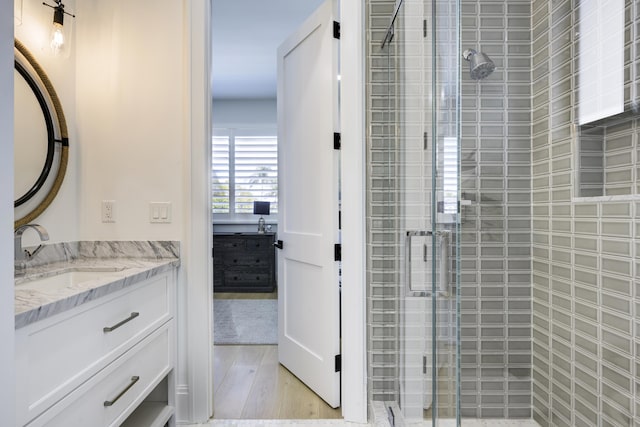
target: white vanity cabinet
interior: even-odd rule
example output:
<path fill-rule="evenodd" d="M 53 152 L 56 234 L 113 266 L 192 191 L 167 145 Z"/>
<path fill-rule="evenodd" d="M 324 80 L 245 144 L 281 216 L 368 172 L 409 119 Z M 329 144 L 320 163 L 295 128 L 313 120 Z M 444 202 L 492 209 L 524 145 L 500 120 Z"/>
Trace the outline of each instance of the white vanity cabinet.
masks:
<path fill-rule="evenodd" d="M 74 307 L 16 330 L 16 352 L 17 380 L 16 401 L 18 425 L 41 426 L 117 426 L 135 421 L 136 426 L 163 426 L 168 422 L 173 425 L 173 410 L 175 391 L 174 369 L 176 356 L 175 332 L 176 268 L 170 270 Z"/>

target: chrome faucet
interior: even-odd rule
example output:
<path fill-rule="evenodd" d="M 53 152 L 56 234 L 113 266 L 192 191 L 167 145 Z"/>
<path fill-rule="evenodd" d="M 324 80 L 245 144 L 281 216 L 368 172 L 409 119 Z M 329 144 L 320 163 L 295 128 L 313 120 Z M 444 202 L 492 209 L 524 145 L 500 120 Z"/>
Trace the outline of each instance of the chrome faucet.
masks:
<path fill-rule="evenodd" d="M 14 234 L 14 255 L 15 261 L 22 261 L 30 259 L 34 256 L 41 250 L 43 246 L 39 245 L 32 253 L 22 247 L 22 236 L 24 232 L 29 228 L 36 230 L 40 237 L 41 241 L 45 241 L 49 240 L 49 235 L 47 231 L 43 226 L 36 224 L 25 224 L 15 229 Z"/>

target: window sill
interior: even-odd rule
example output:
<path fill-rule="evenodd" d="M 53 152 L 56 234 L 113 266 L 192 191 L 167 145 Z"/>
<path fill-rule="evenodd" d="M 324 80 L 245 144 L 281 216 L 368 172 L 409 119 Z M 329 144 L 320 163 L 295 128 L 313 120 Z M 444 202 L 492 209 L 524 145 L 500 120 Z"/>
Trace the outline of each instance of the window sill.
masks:
<path fill-rule="evenodd" d="M 238 220 L 229 219 L 219 220 L 215 220 L 211 223 L 214 225 L 257 225 L 259 219 L 255 218 L 257 219 L 250 221 L 242 219 Z M 265 220 L 265 225 L 276 225 L 278 224 L 277 220 L 268 221 L 270 220 Z"/>

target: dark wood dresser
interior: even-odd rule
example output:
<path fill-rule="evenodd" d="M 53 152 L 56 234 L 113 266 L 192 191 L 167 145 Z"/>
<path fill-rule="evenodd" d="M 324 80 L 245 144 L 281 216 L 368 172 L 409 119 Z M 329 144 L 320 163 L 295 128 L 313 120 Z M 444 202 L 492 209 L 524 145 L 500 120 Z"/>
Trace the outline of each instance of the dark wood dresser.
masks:
<path fill-rule="evenodd" d="M 275 233 L 213 233 L 214 268 L 213 275 L 214 292 L 273 292 L 276 287 L 275 260 L 275 249 L 273 245 L 275 238 Z"/>

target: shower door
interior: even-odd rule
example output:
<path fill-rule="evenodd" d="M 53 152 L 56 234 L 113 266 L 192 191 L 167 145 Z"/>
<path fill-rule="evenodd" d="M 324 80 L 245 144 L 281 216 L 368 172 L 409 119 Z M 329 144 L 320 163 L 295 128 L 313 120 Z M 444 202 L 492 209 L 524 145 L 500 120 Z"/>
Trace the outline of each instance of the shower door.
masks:
<path fill-rule="evenodd" d="M 395 191 L 388 201 L 392 216 L 388 222 L 395 237 L 394 263 L 397 269 L 398 333 L 398 406 L 405 422 L 419 422 L 425 425 L 436 425 L 439 420 L 450 419 L 449 425 L 459 425 L 459 358 L 457 262 L 459 251 L 459 89 L 458 2 L 445 0 L 397 0 L 391 27 L 382 48 L 387 54 L 388 101 L 387 136 L 389 187 Z"/>

